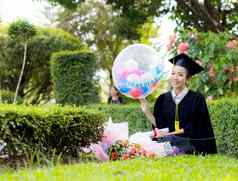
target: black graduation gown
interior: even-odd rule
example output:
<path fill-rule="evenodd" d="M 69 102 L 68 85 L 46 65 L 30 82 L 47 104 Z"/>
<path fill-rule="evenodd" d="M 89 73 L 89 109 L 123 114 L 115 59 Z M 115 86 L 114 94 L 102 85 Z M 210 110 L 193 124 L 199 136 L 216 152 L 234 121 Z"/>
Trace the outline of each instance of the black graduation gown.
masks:
<path fill-rule="evenodd" d="M 178 135 L 176 136 L 184 137 L 188 138 L 191 145 L 195 148 L 195 152 L 198 153 L 208 154 L 217 153 L 216 143 L 213 130 L 210 119 L 208 110 L 204 96 L 200 93 L 189 90 L 178 106 L 179 118 L 179 127 L 184 129 L 184 134 Z M 176 105 L 172 97 L 171 92 L 167 92 L 159 96 L 159 97 L 156 101 L 154 108 L 154 114 L 156 121 L 156 125 L 159 129 L 168 127 L 170 132 L 175 131 L 175 113 Z"/>
<path fill-rule="evenodd" d="M 113 100 L 111 96 L 108 98 L 108 103 L 111 104 L 122 104 L 123 102 L 122 96 L 121 98 L 119 95 L 117 100 Z"/>

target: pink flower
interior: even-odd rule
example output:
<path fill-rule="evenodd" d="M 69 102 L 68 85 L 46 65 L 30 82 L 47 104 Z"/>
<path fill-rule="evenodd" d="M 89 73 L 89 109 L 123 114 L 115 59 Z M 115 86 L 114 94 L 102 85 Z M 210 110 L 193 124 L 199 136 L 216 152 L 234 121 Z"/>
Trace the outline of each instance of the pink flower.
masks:
<path fill-rule="evenodd" d="M 212 82 L 215 81 L 216 77 L 216 73 L 215 66 L 212 64 L 210 64 L 208 68 L 208 72 L 210 79 Z"/>
<path fill-rule="evenodd" d="M 227 48 L 232 49 L 236 48 L 237 44 L 237 41 L 235 40 L 230 40 L 226 45 Z"/>
<path fill-rule="evenodd" d="M 233 77 L 233 81 L 236 82 L 238 81 L 238 77 Z"/>
<path fill-rule="evenodd" d="M 131 148 L 130 146 L 128 153 L 129 152 L 130 155 L 132 155 L 136 154 L 136 148 L 133 144 Z"/>
<path fill-rule="evenodd" d="M 210 100 L 213 100 L 214 97 L 211 95 L 207 97 L 209 101 Z"/>
<path fill-rule="evenodd" d="M 172 46 L 175 44 L 176 40 L 176 35 L 174 32 L 173 34 L 169 36 L 169 40 L 167 46 L 167 51 L 171 50 Z"/>
<path fill-rule="evenodd" d="M 225 73 L 229 73 L 230 71 L 230 67 L 226 65 L 225 66 L 224 64 L 223 69 Z"/>
<path fill-rule="evenodd" d="M 236 67 L 232 66 L 230 67 L 229 68 L 229 73 L 234 73 L 235 72 L 235 68 Z"/>
<path fill-rule="evenodd" d="M 145 155 L 146 154 L 146 150 L 143 148 L 142 147 L 139 151 L 140 155 Z"/>
<path fill-rule="evenodd" d="M 191 32 L 188 32 L 188 36 L 191 38 L 193 38 L 194 35 L 193 32 L 189 31 Z"/>
<path fill-rule="evenodd" d="M 235 67 L 236 71 L 238 71 L 238 63 Z"/>
<path fill-rule="evenodd" d="M 231 82 L 235 82 L 238 81 L 238 77 L 232 76 L 232 75 L 229 77 L 228 78 Z"/>
<path fill-rule="evenodd" d="M 104 134 L 101 141 L 102 141 L 103 144 L 106 144 L 111 145 L 113 141 L 112 137 L 109 136 L 111 135 L 106 135 Z"/>
<path fill-rule="evenodd" d="M 81 150 L 85 153 L 90 153 L 92 151 L 90 147 L 82 147 Z"/>
<path fill-rule="evenodd" d="M 188 42 L 181 42 L 178 47 L 178 53 L 180 54 L 181 53 L 188 54 L 189 45 Z"/>

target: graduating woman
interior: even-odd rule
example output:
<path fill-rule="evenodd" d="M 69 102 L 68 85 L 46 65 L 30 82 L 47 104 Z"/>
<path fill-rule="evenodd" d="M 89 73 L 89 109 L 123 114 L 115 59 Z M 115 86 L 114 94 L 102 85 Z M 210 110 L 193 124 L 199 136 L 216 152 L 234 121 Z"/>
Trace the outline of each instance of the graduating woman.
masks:
<path fill-rule="evenodd" d="M 204 96 L 198 92 L 193 91 L 188 89 L 186 85 L 192 76 L 202 71 L 203 69 L 202 67 L 185 54 L 180 54 L 169 60 L 170 62 L 174 64 L 170 78 L 170 82 L 172 90 L 163 94 L 159 96 L 155 103 L 154 108 L 154 114 L 151 113 L 147 102 L 144 98 L 140 100 L 142 109 L 153 126 L 160 129 L 163 128 L 169 128 L 169 133 L 158 132 L 159 141 L 170 141 L 172 145 L 177 146 L 182 152 L 187 153 L 210 154 L 217 153 L 215 139 L 206 102 Z"/>

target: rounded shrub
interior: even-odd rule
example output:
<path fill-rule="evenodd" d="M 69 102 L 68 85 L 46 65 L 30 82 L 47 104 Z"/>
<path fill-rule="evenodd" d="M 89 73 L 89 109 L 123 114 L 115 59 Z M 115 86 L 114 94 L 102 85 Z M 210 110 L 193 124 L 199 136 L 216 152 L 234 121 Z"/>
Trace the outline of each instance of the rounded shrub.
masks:
<path fill-rule="evenodd" d="M 96 63 L 94 54 L 86 51 L 64 51 L 62 52 L 54 53 L 51 59 L 51 74 L 54 86 L 53 86 L 55 94 L 56 102 L 63 105 L 67 104 L 74 105 L 80 105 L 94 103 L 99 101 L 98 91 L 96 81 L 94 77 L 96 70 Z"/>
<path fill-rule="evenodd" d="M 12 23 L 9 27 L 8 31 L 8 35 L 13 39 L 19 40 L 22 41 L 26 41 L 32 37 L 36 34 L 36 30 L 34 26 L 32 24 L 25 20 L 17 20 L 17 21 Z"/>

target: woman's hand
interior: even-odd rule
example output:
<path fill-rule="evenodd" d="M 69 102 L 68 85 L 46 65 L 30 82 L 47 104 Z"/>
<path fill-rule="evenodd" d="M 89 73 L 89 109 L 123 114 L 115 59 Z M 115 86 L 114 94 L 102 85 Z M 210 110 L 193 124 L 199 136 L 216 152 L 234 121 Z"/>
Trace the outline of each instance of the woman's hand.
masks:
<path fill-rule="evenodd" d="M 153 136 L 152 134 L 153 138 L 157 138 L 155 139 L 168 135 L 168 133 L 166 133 L 162 131 L 161 132 L 158 128 L 154 128 L 156 129 L 153 129 Z"/>

